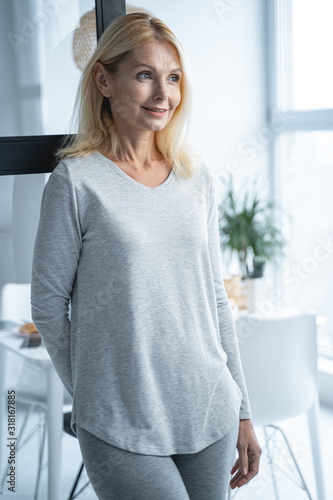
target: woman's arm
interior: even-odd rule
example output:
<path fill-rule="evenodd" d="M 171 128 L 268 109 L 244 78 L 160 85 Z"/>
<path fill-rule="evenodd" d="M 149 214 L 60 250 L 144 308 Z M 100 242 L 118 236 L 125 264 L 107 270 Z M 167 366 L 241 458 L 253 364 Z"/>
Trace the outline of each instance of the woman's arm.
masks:
<path fill-rule="evenodd" d="M 238 385 L 242 393 L 242 400 L 240 410 L 240 419 L 252 419 L 248 396 L 239 351 L 237 335 L 233 316 L 229 300 L 227 296 L 222 276 L 222 269 L 220 245 L 219 233 L 218 212 L 215 187 L 212 173 L 209 171 L 210 183 L 210 197 L 208 217 L 208 242 L 210 258 L 214 279 L 218 313 L 219 323 L 219 328 L 222 346 L 227 355 L 227 365 L 233 378 Z"/>
<path fill-rule="evenodd" d="M 49 178 L 43 192 L 39 223 L 34 247 L 31 283 L 31 302 L 32 318 L 38 330 L 58 374 L 69 394 L 73 397 L 73 388 L 71 366 L 70 337 L 70 321 L 68 315 L 69 302 L 76 273 L 82 241 L 76 202 L 75 191 L 65 164 L 60 162 Z"/>
<path fill-rule="evenodd" d="M 212 174 L 210 172 L 211 192 L 208 220 L 208 240 L 211 263 L 214 276 L 219 322 L 219 326 L 221 341 L 223 348 L 227 354 L 227 365 L 234 379 L 238 385 L 243 395 L 241 403 L 239 429 L 237 447 L 239 455 L 230 472 L 232 474 L 236 473 L 231 480 L 230 485 L 232 489 L 243 486 L 253 479 L 259 473 L 259 464 L 262 451 L 254 431 L 250 406 L 239 351 L 237 335 L 229 300 L 228 300 L 222 277 L 222 270 L 219 235 L 218 213 L 216 195 Z"/>

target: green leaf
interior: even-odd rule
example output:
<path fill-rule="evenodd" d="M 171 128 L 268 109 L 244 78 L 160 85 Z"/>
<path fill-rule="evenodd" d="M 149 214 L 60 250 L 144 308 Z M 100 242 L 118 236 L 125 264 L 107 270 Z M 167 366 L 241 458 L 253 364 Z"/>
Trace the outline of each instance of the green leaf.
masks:
<path fill-rule="evenodd" d="M 242 185 L 237 195 L 233 185 L 232 176 L 225 183 L 225 193 L 218 206 L 220 238 L 221 249 L 228 254 L 230 259 L 233 252 L 237 253 L 243 273 L 260 273 L 259 266 L 263 268 L 260 259 L 265 262 L 271 261 L 278 255 L 283 255 L 283 250 L 286 244 L 280 230 L 274 223 L 278 208 L 274 201 L 260 197 L 256 178 Z"/>

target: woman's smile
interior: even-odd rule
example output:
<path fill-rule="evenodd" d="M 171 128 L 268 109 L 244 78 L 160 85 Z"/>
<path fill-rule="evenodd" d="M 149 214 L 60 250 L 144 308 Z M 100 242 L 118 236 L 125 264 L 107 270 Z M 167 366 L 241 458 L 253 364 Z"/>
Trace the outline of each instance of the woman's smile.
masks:
<path fill-rule="evenodd" d="M 167 113 L 168 109 L 164 108 L 151 108 L 143 107 L 142 105 L 142 108 L 150 114 L 150 115 L 159 117 L 163 116 Z"/>

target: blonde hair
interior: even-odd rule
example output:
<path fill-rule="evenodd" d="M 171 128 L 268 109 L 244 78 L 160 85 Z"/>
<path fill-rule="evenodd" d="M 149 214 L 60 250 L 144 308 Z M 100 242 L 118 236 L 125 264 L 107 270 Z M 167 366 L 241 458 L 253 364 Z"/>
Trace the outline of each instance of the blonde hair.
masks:
<path fill-rule="evenodd" d="M 56 152 L 57 158 L 81 156 L 85 157 L 98 148 L 107 146 L 116 161 L 120 161 L 121 147 L 118 134 L 113 121 L 109 101 L 101 93 L 96 84 L 93 73 L 93 67 L 97 61 L 101 62 L 110 74 L 116 73 L 121 62 L 126 59 L 134 48 L 152 41 L 163 42 L 171 42 L 177 49 L 183 73 L 180 83 L 181 101 L 174 113 L 171 120 L 163 130 L 155 131 L 155 144 L 157 149 L 168 163 L 173 166 L 176 172 L 183 177 L 190 177 L 198 165 L 201 157 L 194 150 L 187 137 L 191 112 L 192 100 L 192 93 L 188 72 L 186 68 L 186 57 L 181 44 L 177 38 L 167 26 L 159 19 L 144 12 L 134 12 L 117 17 L 103 33 L 93 54 L 85 67 L 81 76 L 70 123 L 71 128 L 77 125 L 77 135 L 67 134 Z"/>

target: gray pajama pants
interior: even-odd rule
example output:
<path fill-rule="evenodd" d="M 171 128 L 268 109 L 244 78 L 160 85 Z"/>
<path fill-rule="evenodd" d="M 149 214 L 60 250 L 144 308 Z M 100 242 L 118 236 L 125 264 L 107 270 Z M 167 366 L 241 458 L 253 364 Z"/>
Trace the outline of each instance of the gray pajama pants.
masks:
<path fill-rule="evenodd" d="M 103 441 L 81 427 L 77 424 L 77 434 L 82 455 L 88 477 L 99 500 L 223 500 L 227 498 L 228 485 L 231 478 L 230 471 L 234 463 L 239 425 L 238 419 L 232 429 L 221 439 L 197 453 L 191 454 L 177 454 L 169 456 L 144 455 L 121 449 Z"/>

